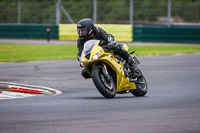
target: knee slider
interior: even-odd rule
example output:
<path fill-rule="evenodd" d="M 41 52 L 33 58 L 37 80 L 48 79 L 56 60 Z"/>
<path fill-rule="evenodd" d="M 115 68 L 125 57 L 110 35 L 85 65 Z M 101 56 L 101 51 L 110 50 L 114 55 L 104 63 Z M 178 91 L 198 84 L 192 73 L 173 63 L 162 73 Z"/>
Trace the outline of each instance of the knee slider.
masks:
<path fill-rule="evenodd" d="M 86 72 L 86 69 L 83 69 L 81 73 L 81 74 L 85 79 L 90 78 L 92 77 Z"/>

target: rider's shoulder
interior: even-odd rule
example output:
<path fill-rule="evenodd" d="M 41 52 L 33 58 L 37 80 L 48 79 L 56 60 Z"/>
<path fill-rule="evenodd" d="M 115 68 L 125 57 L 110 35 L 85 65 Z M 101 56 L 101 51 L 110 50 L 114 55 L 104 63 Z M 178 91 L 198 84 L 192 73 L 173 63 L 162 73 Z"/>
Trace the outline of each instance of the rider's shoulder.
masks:
<path fill-rule="evenodd" d="M 99 27 L 95 26 L 94 28 L 96 32 L 101 32 L 103 29 Z"/>

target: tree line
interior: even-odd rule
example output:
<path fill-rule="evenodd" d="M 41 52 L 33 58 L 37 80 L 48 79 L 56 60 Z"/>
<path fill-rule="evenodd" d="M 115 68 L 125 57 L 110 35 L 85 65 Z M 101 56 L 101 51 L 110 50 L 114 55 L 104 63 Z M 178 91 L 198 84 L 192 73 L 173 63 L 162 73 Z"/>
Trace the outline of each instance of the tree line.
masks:
<path fill-rule="evenodd" d="M 47 23 L 54 24 L 56 23 L 56 0 L 21 0 L 21 23 L 38 23 L 43 24 Z M 129 23 L 129 0 L 97 0 L 97 23 Z M 159 18 L 163 18 L 167 17 L 167 10 L 168 0 L 133 0 L 134 4 L 134 14 L 133 19 L 136 24 L 142 23 L 155 22 L 160 21 Z M 191 22 L 200 22 L 200 0 L 171 0 L 171 13 L 172 17 L 176 17 L 178 20 L 176 21 Z M 93 18 L 93 0 L 62 0 L 62 5 L 70 15 L 72 19 L 76 22 L 83 18 Z M 18 0 L 0 0 L 0 23 L 17 23 L 18 15 Z M 70 23 L 64 13 L 61 13 L 61 23 Z"/>

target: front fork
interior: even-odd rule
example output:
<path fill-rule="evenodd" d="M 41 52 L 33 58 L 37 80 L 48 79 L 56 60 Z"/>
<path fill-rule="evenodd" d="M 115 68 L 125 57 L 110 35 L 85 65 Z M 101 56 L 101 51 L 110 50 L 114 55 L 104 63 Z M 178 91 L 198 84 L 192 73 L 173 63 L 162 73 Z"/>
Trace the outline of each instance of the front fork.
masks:
<path fill-rule="evenodd" d="M 104 62 L 102 60 L 101 62 L 98 62 L 98 64 L 93 64 L 97 66 L 95 67 L 97 67 L 101 68 L 103 75 L 104 75 L 107 82 L 111 81 L 112 78 L 111 77 L 108 72 L 107 68 Z M 99 63 L 102 65 L 100 66 L 99 67 Z"/>

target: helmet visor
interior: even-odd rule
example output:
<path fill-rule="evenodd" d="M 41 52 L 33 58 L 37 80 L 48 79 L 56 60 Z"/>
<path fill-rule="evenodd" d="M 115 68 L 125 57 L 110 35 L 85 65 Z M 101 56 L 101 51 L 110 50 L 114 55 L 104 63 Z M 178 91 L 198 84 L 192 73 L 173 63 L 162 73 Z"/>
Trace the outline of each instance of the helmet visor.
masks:
<path fill-rule="evenodd" d="M 86 36 L 87 34 L 87 28 L 83 28 L 85 29 L 77 29 L 78 35 L 81 36 Z"/>

